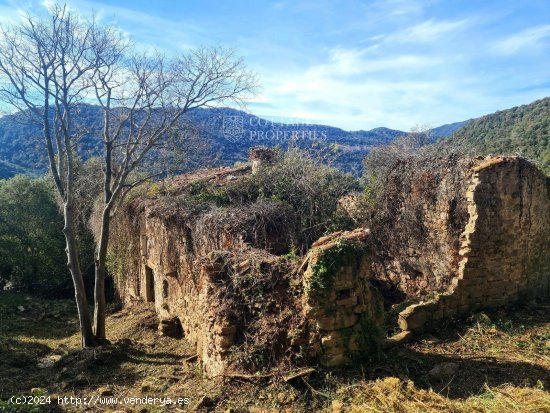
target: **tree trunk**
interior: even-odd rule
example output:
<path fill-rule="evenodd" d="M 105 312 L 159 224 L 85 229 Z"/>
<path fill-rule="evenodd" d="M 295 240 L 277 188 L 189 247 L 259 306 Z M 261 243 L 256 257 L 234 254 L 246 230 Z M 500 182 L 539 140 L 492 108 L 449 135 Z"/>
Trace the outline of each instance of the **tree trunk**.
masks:
<path fill-rule="evenodd" d="M 63 230 L 66 241 L 66 250 L 68 261 L 68 267 L 70 271 L 74 285 L 75 291 L 75 296 L 80 324 L 81 338 L 81 343 L 83 348 L 94 346 L 95 342 L 85 289 L 84 283 L 80 267 L 78 256 L 78 250 L 74 230 L 74 223 L 72 206 L 67 201 L 64 205 L 64 212 L 65 224 Z"/>
<path fill-rule="evenodd" d="M 110 228 L 110 209 L 106 208 L 103 212 L 102 219 L 100 239 L 98 244 L 96 261 L 95 266 L 95 281 L 94 296 L 95 300 L 94 313 L 94 327 L 96 339 L 100 342 L 106 340 L 105 325 L 105 287 L 106 265 L 107 252 Z"/>

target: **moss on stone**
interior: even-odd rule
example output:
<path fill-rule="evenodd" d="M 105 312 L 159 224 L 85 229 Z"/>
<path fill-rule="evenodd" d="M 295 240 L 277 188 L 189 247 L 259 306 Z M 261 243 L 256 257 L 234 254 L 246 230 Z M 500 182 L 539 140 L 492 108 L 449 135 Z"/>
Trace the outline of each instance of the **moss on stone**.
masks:
<path fill-rule="evenodd" d="M 334 247 L 320 253 L 316 263 L 312 266 L 312 275 L 310 283 L 310 288 L 323 290 L 328 289 L 332 286 L 333 279 L 341 267 L 357 260 L 364 251 L 364 247 L 357 243 L 349 240 L 341 239 L 336 241 Z"/>

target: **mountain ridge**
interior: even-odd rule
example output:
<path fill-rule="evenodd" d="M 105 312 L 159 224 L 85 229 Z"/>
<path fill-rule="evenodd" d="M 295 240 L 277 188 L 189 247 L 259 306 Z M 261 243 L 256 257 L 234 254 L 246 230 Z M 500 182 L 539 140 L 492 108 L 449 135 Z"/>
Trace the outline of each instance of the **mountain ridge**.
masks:
<path fill-rule="evenodd" d="M 463 127 L 457 130 L 440 144 L 451 146 L 463 152 L 475 155 L 490 155 L 501 154 L 520 155 L 536 162 L 541 169 L 550 175 L 550 96 L 530 103 L 495 112 L 472 120 Z"/>
<path fill-rule="evenodd" d="M 199 153 L 196 166 L 227 166 L 247 159 L 248 150 L 254 146 L 279 146 L 284 148 L 291 144 L 308 149 L 321 146 L 332 148 L 336 153 L 333 161 L 335 166 L 357 175 L 361 172 L 363 159 L 372 147 L 388 144 L 397 138 L 406 135 L 406 132 L 385 127 L 379 127 L 369 130 L 348 131 L 328 125 L 303 123 L 285 123 L 272 121 L 268 118 L 254 115 L 238 109 L 224 108 L 210 108 L 208 109 L 196 109 L 187 113 L 184 119 L 193 125 L 210 148 Z M 21 112 L 0 117 L 0 178 L 4 178 L 20 173 L 44 173 L 47 169 L 47 160 L 42 147 L 42 128 L 38 125 L 26 123 Z M 83 104 L 76 109 L 83 124 L 89 127 L 90 131 L 79 143 L 80 154 L 84 159 L 101 154 L 100 127 L 102 123 L 101 110 L 98 106 Z M 237 133 L 228 134 L 225 121 L 231 117 L 237 124 Z M 443 128 L 454 130 L 456 124 L 438 126 L 434 131 Z"/>

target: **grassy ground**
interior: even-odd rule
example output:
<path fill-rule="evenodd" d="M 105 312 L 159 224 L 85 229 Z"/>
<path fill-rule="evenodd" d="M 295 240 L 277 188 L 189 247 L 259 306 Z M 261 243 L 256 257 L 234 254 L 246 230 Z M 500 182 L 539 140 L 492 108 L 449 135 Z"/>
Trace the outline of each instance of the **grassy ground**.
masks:
<path fill-rule="evenodd" d="M 250 380 L 230 378 L 205 379 L 193 361 L 184 361 L 193 355 L 193 350 L 182 340 L 159 337 L 156 331 L 157 320 L 151 308 L 144 305 L 109 315 L 108 334 L 114 345 L 84 351 L 80 351 L 75 311 L 72 301 L 48 301 L 0 291 L 0 412 L 150 412 L 206 410 L 221 412 L 369 412 L 550 412 L 550 306 L 504 312 L 481 314 L 457 326 L 452 326 L 409 345 L 380 354 L 377 358 L 347 369 L 319 370 L 305 380 L 299 379 L 291 384 L 284 383 L 280 377 Z M 119 404 L 115 406 L 58 405 L 57 397 L 100 397 L 104 402 L 115 397 L 124 402 L 123 397 L 153 397 L 188 398 L 187 403 L 172 406 Z M 12 395 L 32 395 L 50 397 L 51 405 L 17 407 L 7 401 Z M 429 373 L 435 365 L 453 362 L 459 367 L 453 375 L 433 378 Z"/>

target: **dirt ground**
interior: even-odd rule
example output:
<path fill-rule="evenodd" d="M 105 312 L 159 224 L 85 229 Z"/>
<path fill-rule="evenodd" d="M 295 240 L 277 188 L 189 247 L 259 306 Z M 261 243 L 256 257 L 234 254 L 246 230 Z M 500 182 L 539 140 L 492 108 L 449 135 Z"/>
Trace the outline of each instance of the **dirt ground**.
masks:
<path fill-rule="evenodd" d="M 157 319 L 152 308 L 144 304 L 113 313 L 107 319 L 108 337 L 114 344 L 80 351 L 75 307 L 71 300 L 47 300 L 0 291 L 0 412 L 174 412 L 197 411 L 236 412 L 414 412 L 550 412 L 550 304 L 504 311 L 478 314 L 463 322 L 450 325 L 436 333 L 422 337 L 413 343 L 382 353 L 360 364 L 340 369 L 317 369 L 314 373 L 287 383 L 276 372 L 270 377 L 229 377 L 205 378 L 193 358 L 194 352 L 184 339 L 161 338 L 157 331 Z M 29 400 L 45 403 L 41 405 L 28 404 Z M 164 405 L 169 400 L 175 404 Z"/>

